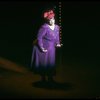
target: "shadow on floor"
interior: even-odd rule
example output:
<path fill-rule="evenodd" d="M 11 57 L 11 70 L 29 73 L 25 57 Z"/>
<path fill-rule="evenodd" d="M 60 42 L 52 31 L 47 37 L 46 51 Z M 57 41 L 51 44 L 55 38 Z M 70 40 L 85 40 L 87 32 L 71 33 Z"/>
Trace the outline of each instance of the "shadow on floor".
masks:
<path fill-rule="evenodd" d="M 32 84 L 33 87 L 42 88 L 49 89 L 62 90 L 66 91 L 69 90 L 73 89 L 71 84 L 70 83 L 66 83 L 54 82 L 46 82 L 42 81 L 38 81 L 33 83 Z"/>

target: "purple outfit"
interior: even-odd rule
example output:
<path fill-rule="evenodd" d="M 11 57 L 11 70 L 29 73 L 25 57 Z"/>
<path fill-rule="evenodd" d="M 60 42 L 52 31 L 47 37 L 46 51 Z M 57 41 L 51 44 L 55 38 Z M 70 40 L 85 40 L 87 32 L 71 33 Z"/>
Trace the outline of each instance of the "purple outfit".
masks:
<path fill-rule="evenodd" d="M 50 29 L 51 28 L 47 25 L 49 24 L 44 23 L 46 24 L 44 24 L 41 26 L 37 35 L 37 44 L 33 46 L 32 56 L 31 65 L 32 69 L 33 67 L 33 71 L 39 74 L 55 74 L 55 49 L 57 43 L 58 45 L 60 41 L 59 40 L 59 26 L 57 25 L 56 24 L 54 30 Z M 41 49 L 42 47 L 48 50 L 46 51 L 48 52 L 43 53 Z"/>

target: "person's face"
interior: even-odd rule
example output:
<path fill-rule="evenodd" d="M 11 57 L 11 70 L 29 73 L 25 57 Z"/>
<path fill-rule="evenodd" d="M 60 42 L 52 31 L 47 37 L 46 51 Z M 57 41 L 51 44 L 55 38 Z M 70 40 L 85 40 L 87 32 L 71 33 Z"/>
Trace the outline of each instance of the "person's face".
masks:
<path fill-rule="evenodd" d="M 49 24 L 52 25 L 56 24 L 55 23 L 55 19 L 53 18 L 49 20 Z"/>

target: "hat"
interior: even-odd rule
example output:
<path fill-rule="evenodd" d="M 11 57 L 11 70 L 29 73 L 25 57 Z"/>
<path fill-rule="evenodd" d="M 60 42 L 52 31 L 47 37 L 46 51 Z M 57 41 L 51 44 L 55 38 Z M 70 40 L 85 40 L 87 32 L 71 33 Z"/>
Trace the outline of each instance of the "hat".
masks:
<path fill-rule="evenodd" d="M 54 10 L 50 10 L 45 12 L 44 13 L 43 17 L 46 19 L 50 19 L 54 17 L 55 15 L 53 11 Z"/>

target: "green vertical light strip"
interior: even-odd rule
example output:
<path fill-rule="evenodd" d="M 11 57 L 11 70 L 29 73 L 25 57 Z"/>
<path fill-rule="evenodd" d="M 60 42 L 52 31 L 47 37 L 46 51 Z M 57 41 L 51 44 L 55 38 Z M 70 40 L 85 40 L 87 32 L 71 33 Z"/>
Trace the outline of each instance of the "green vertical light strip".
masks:
<path fill-rule="evenodd" d="M 62 22 L 61 17 L 62 13 L 61 15 L 62 12 L 61 9 L 62 11 L 61 6 L 62 8 L 62 4 L 63 3 L 59 2 L 59 20 L 60 32 L 60 43 L 62 43 L 62 27 L 61 22 Z"/>

